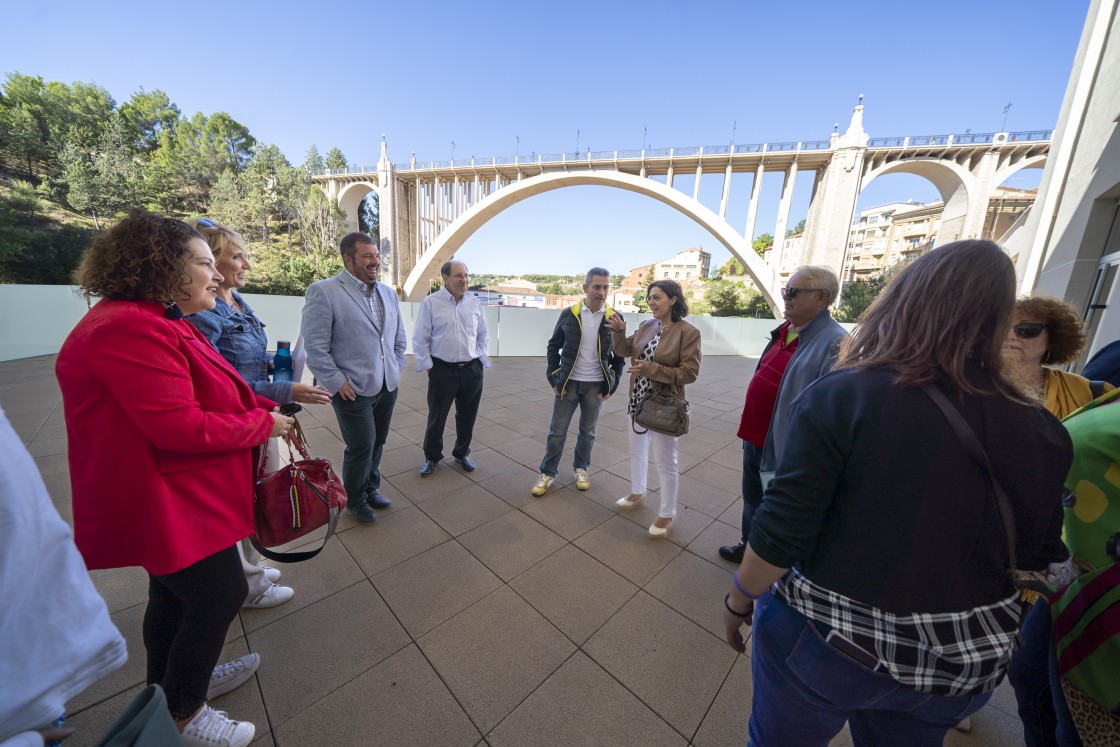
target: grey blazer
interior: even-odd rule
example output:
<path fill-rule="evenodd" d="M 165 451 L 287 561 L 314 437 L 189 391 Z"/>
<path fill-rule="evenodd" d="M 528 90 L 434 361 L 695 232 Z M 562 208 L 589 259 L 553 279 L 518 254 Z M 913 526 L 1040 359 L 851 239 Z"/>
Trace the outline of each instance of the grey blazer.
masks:
<path fill-rule="evenodd" d="M 308 287 L 302 312 L 301 332 L 307 356 L 306 364 L 320 383 L 333 395 L 348 381 L 359 396 L 374 396 L 381 390 L 382 381 L 389 390 L 397 389 L 401 370 L 405 367 L 406 335 L 396 292 L 389 286 L 380 282 L 375 286 L 385 309 L 384 329 L 378 329 L 366 300 L 352 278 L 344 270 L 335 277 L 315 282 Z"/>

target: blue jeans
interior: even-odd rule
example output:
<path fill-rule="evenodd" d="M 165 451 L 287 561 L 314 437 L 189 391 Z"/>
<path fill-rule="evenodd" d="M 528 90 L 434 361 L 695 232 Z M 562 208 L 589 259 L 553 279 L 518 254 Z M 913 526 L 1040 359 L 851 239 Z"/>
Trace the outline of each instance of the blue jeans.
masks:
<path fill-rule="evenodd" d="M 574 469 L 586 469 L 590 467 L 592 450 L 595 439 L 595 429 L 602 402 L 598 397 L 602 390 L 603 382 L 589 382 L 568 380 L 564 395 L 554 397 L 552 419 L 546 445 L 546 453 L 540 465 L 540 473 L 555 477 L 565 444 L 568 428 L 577 406 L 580 410 L 579 430 L 574 455 Z"/>
<path fill-rule="evenodd" d="M 1082 747 L 1060 684 L 1055 647 L 1051 639 L 1052 621 L 1050 606 L 1040 599 L 1029 612 L 1021 630 L 1023 645 L 1013 656 L 1007 677 L 1015 692 L 1019 716 L 1023 727 L 1025 744 L 1029 747 Z"/>
<path fill-rule="evenodd" d="M 384 386 L 376 396 L 358 396 L 354 401 L 346 400 L 336 393 L 331 399 L 343 440 L 346 446 L 343 460 L 342 477 L 349 503 L 356 506 L 365 499 L 367 489 L 372 491 L 379 488 L 381 482 L 380 463 L 390 427 L 390 423 L 398 393 L 396 389 L 388 391 Z"/>
<path fill-rule="evenodd" d="M 743 463 L 742 486 L 743 505 L 742 520 L 742 544 L 747 545 L 754 514 L 761 505 L 764 493 L 761 482 L 760 471 L 761 458 L 763 449 L 745 440 L 743 440 Z"/>
<path fill-rule="evenodd" d="M 940 747 L 948 730 L 965 717 L 980 709 L 991 698 L 991 693 L 954 697 L 922 693 L 902 686 L 885 673 L 870 671 L 824 642 L 829 626 L 812 621 L 770 594 L 770 598 L 756 610 L 752 655 L 753 699 L 749 727 L 749 744 L 764 747 L 772 745 L 826 746 L 848 721 L 854 746 L 896 745 Z"/>

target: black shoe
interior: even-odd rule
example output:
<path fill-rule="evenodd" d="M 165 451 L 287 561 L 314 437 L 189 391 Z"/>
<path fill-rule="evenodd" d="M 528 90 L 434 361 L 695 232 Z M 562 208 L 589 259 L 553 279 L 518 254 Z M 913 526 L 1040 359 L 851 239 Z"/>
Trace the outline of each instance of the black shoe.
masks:
<path fill-rule="evenodd" d="M 392 504 L 390 500 L 377 492 L 374 488 L 366 492 L 366 502 L 375 509 L 382 510 L 390 508 Z"/>
<path fill-rule="evenodd" d="M 435 467 L 435 462 L 430 460 L 424 462 L 420 468 L 419 473 L 421 477 L 427 477 L 433 474 Z"/>
<path fill-rule="evenodd" d="M 365 502 L 361 502 L 348 506 L 348 510 L 355 520 L 361 524 L 370 524 L 375 522 L 377 518 L 372 508 Z"/>
<path fill-rule="evenodd" d="M 741 564 L 743 559 L 745 548 L 745 544 L 741 543 L 733 546 L 721 546 L 719 549 L 719 554 L 721 558 L 734 563 Z"/>
<path fill-rule="evenodd" d="M 455 459 L 465 472 L 473 472 L 476 468 L 476 464 L 467 456 Z"/>

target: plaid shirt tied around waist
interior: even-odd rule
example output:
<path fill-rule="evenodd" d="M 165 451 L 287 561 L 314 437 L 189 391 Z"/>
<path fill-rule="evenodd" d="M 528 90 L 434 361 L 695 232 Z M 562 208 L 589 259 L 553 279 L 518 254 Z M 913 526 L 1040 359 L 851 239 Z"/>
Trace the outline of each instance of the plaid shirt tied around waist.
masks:
<path fill-rule="evenodd" d="M 957 697 L 991 691 L 1001 682 L 1015 649 L 1021 614 L 1018 593 L 992 604 L 960 612 L 899 615 L 889 613 L 823 588 L 791 569 L 784 577 L 773 585 L 771 591 L 791 607 L 812 620 L 827 624 L 879 659 L 887 673 L 898 683 L 920 692 Z"/>

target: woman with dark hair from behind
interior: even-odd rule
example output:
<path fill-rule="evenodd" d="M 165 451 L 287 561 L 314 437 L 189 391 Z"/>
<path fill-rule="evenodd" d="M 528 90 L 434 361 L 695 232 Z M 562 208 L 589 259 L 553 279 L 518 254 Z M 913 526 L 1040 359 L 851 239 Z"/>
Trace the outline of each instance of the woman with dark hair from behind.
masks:
<path fill-rule="evenodd" d="M 1054 417 L 1032 401 L 1004 372 L 1001 350 L 1013 313 L 1016 277 L 1012 263 L 999 246 L 987 241 L 958 241 L 935 250 L 903 269 L 870 307 L 842 349 L 837 368 L 804 391 L 791 409 L 791 436 L 755 518 L 744 560 L 724 601 L 728 644 L 744 652 L 740 625 L 751 622 L 759 598 L 753 641 L 753 708 L 749 725 L 751 745 L 826 745 L 848 722 L 855 744 L 941 745 L 947 730 L 985 704 L 1005 674 L 1014 646 L 1022 608 L 1008 569 L 1011 556 L 1018 567 L 1037 571 L 1068 556 L 1060 538 L 1062 516 L 1059 495 L 1072 458 L 1069 436 Z M 1015 528 L 1014 554 L 991 480 L 966 448 L 935 399 L 938 391 L 963 418 L 984 450 L 994 476 L 1006 491 Z"/>
<path fill-rule="evenodd" d="M 57 357 L 56 370 L 66 421 L 76 543 L 90 569 L 141 566 L 148 572 L 149 594 L 143 629 L 148 681 L 164 689 L 169 710 L 187 745 L 247 746 L 256 731 L 251 723 L 234 721 L 206 704 L 213 685 L 228 689 L 247 680 L 259 659 L 251 653 L 252 665 L 214 670 L 230 624 L 245 598 L 247 587 L 235 543 L 252 533 L 252 448 L 288 431 L 293 419 L 271 411 L 276 403 L 258 396 L 183 316 L 213 307 L 221 275 L 216 270 L 211 250 L 198 232 L 182 222 L 138 210 L 98 236 L 83 256 L 77 278 L 87 297 L 101 298 L 70 332 Z"/>

